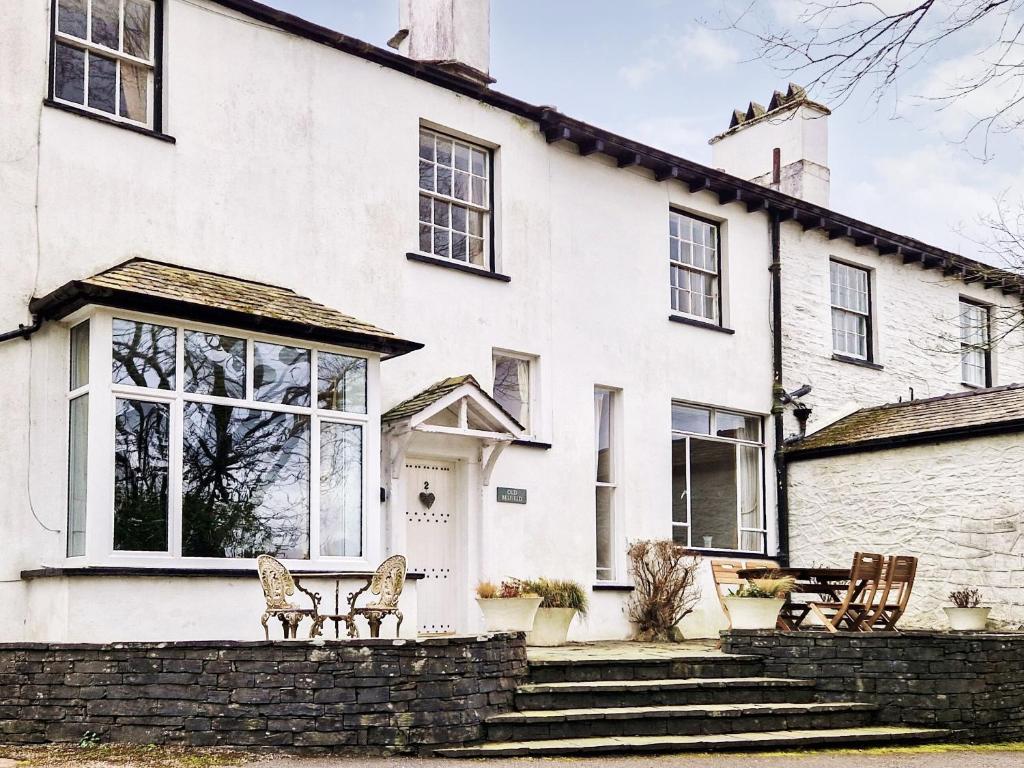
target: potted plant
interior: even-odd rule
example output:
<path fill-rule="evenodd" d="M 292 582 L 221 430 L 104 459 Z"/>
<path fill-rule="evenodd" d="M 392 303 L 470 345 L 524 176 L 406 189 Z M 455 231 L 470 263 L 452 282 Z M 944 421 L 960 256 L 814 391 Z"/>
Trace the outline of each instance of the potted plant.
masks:
<path fill-rule="evenodd" d="M 484 616 L 487 631 L 520 631 L 527 632 L 532 629 L 536 613 L 542 601 L 541 597 L 529 591 L 521 579 L 506 579 L 498 585 L 487 581 L 479 583 L 477 587 L 477 602 Z"/>
<path fill-rule="evenodd" d="M 576 615 L 585 616 L 588 609 L 588 598 L 583 586 L 574 581 L 540 578 L 527 581 L 525 585 L 529 592 L 535 593 L 541 597 L 542 601 L 537 611 L 532 630 L 527 635 L 527 645 L 536 646 L 556 646 L 565 644 L 570 624 Z"/>
<path fill-rule="evenodd" d="M 763 578 L 749 580 L 747 584 L 723 599 L 728 611 L 732 629 L 772 629 L 776 627 L 779 614 L 785 602 L 785 597 L 793 590 L 795 582 L 792 576 L 770 576 Z"/>
<path fill-rule="evenodd" d="M 955 631 L 980 631 L 985 629 L 991 608 L 980 606 L 982 596 L 979 590 L 964 588 L 950 593 L 948 597 L 955 607 L 944 607 L 951 629 Z"/>

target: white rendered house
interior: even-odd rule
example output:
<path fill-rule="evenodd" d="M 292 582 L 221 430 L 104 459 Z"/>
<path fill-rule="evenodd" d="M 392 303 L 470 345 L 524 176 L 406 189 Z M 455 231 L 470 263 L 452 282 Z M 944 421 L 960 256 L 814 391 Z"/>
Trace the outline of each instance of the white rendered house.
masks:
<path fill-rule="evenodd" d="M 788 518 L 786 466 L 775 458 L 783 440 L 800 429 L 783 394 L 809 383 L 810 432 L 863 405 L 1020 380 L 1024 358 L 1012 345 L 996 351 L 959 328 L 992 334 L 1002 307 L 1019 307 L 1019 279 L 827 209 L 827 111 L 795 90 L 747 113 L 717 140 L 711 169 L 496 91 L 487 72 L 487 3 L 404 1 L 395 54 L 246 0 L 9 0 L 0 11 L 0 270 L 0 370 L 2 529 L 0 596 L 9 610 L 0 640 L 152 640 L 262 637 L 252 555 L 269 550 L 299 573 L 366 573 L 391 552 L 407 553 L 415 575 L 404 597 L 405 632 L 474 632 L 481 627 L 471 594 L 478 580 L 537 575 L 575 579 L 593 588 L 591 617 L 573 628 L 574 638 L 624 637 L 628 540 L 670 537 L 710 556 L 786 557 L 804 545 Z M 723 620 L 710 596 L 687 629 L 711 633 Z M 955 336 L 955 350 L 934 351 Z"/>

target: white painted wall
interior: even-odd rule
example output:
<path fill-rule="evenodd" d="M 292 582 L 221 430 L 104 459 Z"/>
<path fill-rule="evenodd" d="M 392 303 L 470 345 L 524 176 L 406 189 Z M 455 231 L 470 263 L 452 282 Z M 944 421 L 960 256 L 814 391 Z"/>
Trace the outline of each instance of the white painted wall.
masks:
<path fill-rule="evenodd" d="M 848 567 L 855 550 L 893 554 L 908 554 L 920 557 L 917 577 L 905 621 L 908 626 L 947 627 L 942 608 L 950 591 L 966 587 L 981 589 L 996 621 L 1014 628 L 1024 623 L 1024 513 L 1020 501 L 1020 468 L 1024 462 L 1024 440 L 1020 433 L 795 462 L 790 465 L 790 503 L 792 552 L 796 562 Z"/>
<path fill-rule="evenodd" d="M 137 255 L 282 285 L 427 345 L 425 350 L 382 364 L 384 409 L 449 374 L 472 373 L 489 387 L 492 347 L 538 354 L 541 367 L 541 439 L 553 443 L 550 451 L 516 446 L 506 450 L 480 503 L 481 557 L 487 575 L 548 575 L 593 583 L 594 551 L 592 390 L 596 384 L 621 388 L 623 477 L 618 493 L 620 552 L 629 538 L 670 536 L 670 405 L 673 398 L 764 414 L 770 410 L 767 218 L 698 194 L 545 141 L 537 126 L 466 98 L 313 43 L 178 0 L 167 3 L 166 131 L 178 140 L 172 145 L 40 105 L 46 89 L 47 2 L 5 2 L 0 102 L 19 105 L 13 118 L 0 124 L 0 209 L 3 213 L 0 329 L 27 322 L 27 299 Z M 0 345 L 3 433 L 0 443 L 0 480 L 7 502 L 0 507 L 0 599 L 10 610 L 0 638 L 88 639 L 94 627 L 73 604 L 87 604 L 97 578 L 67 587 L 69 597 L 51 600 L 42 582 L 21 583 L 20 570 L 64 562 L 67 332 L 51 325 L 31 339 Z M 423 120 L 496 146 L 498 267 L 513 278 L 508 284 L 406 260 L 417 244 L 417 129 Z M 726 321 L 734 336 L 669 322 L 666 220 L 670 204 L 725 221 Z M 100 593 L 107 621 L 141 636 L 185 637 L 193 634 L 162 612 L 184 580 L 130 579 L 118 587 L 119 599 Z M 575 637 L 623 637 L 628 630 L 621 612 L 623 593 L 602 592 Z M 214 606 L 224 617 L 213 634 L 259 622 L 223 580 L 204 580 L 201 605 Z M 528 505 L 496 504 L 497 485 L 528 488 Z M 39 239 L 34 229 L 37 170 Z M 29 513 L 28 483 L 33 508 L 47 531 Z"/>
<path fill-rule="evenodd" d="M 995 306 L 994 317 L 1005 320 L 1006 313 L 1021 307 L 1017 297 L 945 276 L 938 270 L 925 270 L 919 265 L 905 265 L 896 254 L 881 255 L 873 248 L 856 246 L 847 239 L 830 240 L 820 231 L 805 232 L 797 223 L 782 224 L 783 283 L 784 383 L 789 391 L 807 382 L 815 388 L 803 401 L 815 410 L 807 426 L 810 432 L 857 408 L 910 399 L 912 387 L 917 399 L 968 389 L 961 384 L 958 313 L 960 295 Z M 874 369 L 832 359 L 829 259 L 833 258 L 871 270 L 874 341 L 874 360 L 882 369 Z M 993 352 L 994 385 L 1024 381 L 1024 334 L 1014 329 Z M 796 421 L 789 417 L 787 434 L 796 433 Z"/>

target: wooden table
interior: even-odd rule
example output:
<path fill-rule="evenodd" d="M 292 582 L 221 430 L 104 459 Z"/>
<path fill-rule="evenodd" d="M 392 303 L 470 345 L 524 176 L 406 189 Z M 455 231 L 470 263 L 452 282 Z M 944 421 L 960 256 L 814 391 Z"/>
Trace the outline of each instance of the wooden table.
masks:
<path fill-rule="evenodd" d="M 795 631 L 801 629 L 801 624 L 810 611 L 809 602 L 819 601 L 840 602 L 849 588 L 851 569 L 812 567 L 796 567 L 782 568 L 758 567 L 739 570 L 736 575 L 748 580 L 773 576 L 792 576 L 795 580 L 794 589 L 787 597 L 780 615 L 780 621 L 787 629 Z M 812 600 L 796 601 L 792 598 L 798 595 L 811 595 Z"/>

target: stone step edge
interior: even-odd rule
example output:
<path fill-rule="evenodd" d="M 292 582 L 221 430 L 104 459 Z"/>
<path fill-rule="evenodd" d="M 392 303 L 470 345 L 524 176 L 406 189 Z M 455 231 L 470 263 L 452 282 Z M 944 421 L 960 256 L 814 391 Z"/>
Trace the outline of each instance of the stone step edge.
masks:
<path fill-rule="evenodd" d="M 857 728 L 756 732 L 693 736 L 629 736 L 501 742 L 494 742 L 471 746 L 436 749 L 437 756 L 460 758 L 539 756 L 553 755 L 610 753 L 720 751 L 748 751 L 790 746 L 802 746 L 816 748 L 828 745 L 938 741 L 949 735 L 949 730 L 899 727 L 870 726 Z"/>
<path fill-rule="evenodd" d="M 539 694 L 588 693 L 595 692 L 606 693 L 665 690 L 741 688 L 814 688 L 817 681 L 810 679 L 757 677 L 741 677 L 739 678 L 674 678 L 631 680 L 569 681 L 550 683 L 530 683 L 519 686 L 516 690 L 517 694 L 532 695 Z"/>
<path fill-rule="evenodd" d="M 588 658 L 584 656 L 573 659 L 531 659 L 527 654 L 527 662 L 530 667 L 560 667 L 627 666 L 645 666 L 679 664 L 689 664 L 764 663 L 764 657 L 753 654 L 728 654 L 723 653 L 712 655 L 701 655 L 665 657 L 640 657 L 634 658 L 626 657 Z"/>
<path fill-rule="evenodd" d="M 877 711 L 878 705 L 870 703 L 850 702 L 814 702 L 806 703 L 699 704 L 562 709 L 546 710 L 531 710 L 493 715 L 484 720 L 489 724 L 524 724 L 580 721 L 694 717 L 717 718 L 824 714 L 869 711 Z"/>

